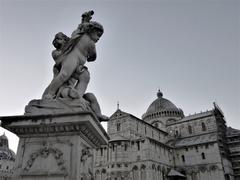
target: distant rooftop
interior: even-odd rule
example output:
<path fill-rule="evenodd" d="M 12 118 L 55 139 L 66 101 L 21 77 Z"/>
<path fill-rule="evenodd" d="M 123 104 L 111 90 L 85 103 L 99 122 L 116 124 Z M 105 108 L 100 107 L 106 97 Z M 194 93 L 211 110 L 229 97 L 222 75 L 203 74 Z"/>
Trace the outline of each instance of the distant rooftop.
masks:
<path fill-rule="evenodd" d="M 206 143 L 213 142 L 217 141 L 217 134 L 215 133 L 208 133 L 210 134 L 199 135 L 186 138 L 180 139 L 178 139 L 174 141 L 170 141 L 169 144 L 176 147 L 190 146 L 193 145 L 202 144 Z"/>

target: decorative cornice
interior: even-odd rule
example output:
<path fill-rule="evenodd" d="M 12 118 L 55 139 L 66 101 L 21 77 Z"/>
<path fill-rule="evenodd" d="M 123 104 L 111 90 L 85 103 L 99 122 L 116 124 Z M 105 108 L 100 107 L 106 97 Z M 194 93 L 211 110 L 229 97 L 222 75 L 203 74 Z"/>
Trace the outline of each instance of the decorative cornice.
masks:
<path fill-rule="evenodd" d="M 106 132 L 103 128 L 98 120 L 93 113 L 89 112 L 80 112 L 76 113 L 71 113 L 55 114 L 43 115 L 21 116 L 17 116 L 1 117 L 3 127 L 16 134 L 21 137 L 26 137 L 30 135 L 33 136 L 51 136 L 51 134 L 80 134 L 84 135 L 87 138 L 95 145 L 93 146 L 99 146 L 105 143 L 107 144 L 107 141 L 109 138 Z M 95 129 L 96 131 L 92 130 Z"/>

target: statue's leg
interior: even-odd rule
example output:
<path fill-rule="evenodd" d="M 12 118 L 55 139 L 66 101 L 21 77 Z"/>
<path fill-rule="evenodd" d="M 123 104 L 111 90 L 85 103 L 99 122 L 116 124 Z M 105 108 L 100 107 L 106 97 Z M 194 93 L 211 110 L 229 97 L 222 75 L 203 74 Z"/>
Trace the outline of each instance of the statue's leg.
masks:
<path fill-rule="evenodd" d="M 69 56 L 68 57 L 68 58 L 63 61 L 62 67 L 58 75 L 54 78 L 50 84 L 46 89 L 43 95 L 43 98 L 52 98 L 57 95 L 56 94 L 56 93 L 61 86 L 68 80 L 69 80 L 71 76 L 75 70 L 77 66 L 77 59 L 73 57 Z"/>
<path fill-rule="evenodd" d="M 78 82 L 75 87 L 78 92 L 79 96 L 79 97 L 83 97 L 83 95 L 86 91 L 88 84 L 90 80 L 90 74 L 88 70 L 86 69 L 79 75 L 78 80 Z"/>
<path fill-rule="evenodd" d="M 110 119 L 106 116 L 102 115 L 99 103 L 98 103 L 97 99 L 93 93 L 87 93 L 83 95 L 83 98 L 89 102 L 90 102 L 90 106 L 91 108 L 97 116 L 98 117 L 100 121 L 107 121 Z"/>
<path fill-rule="evenodd" d="M 87 93 L 83 95 L 83 98 L 89 102 L 90 102 L 90 105 L 93 111 L 97 114 L 101 114 L 101 110 L 98 102 L 97 99 L 93 93 Z"/>

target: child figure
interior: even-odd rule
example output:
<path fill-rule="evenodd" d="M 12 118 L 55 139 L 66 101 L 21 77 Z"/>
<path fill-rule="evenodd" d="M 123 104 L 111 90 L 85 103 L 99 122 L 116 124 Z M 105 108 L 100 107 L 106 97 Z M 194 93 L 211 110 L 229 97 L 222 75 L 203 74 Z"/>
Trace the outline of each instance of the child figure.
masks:
<path fill-rule="evenodd" d="M 84 94 L 90 79 L 90 75 L 88 69 L 84 65 L 86 61 L 94 61 L 96 58 L 96 53 L 95 44 L 99 39 L 103 33 L 103 27 L 98 23 L 93 21 L 89 22 L 94 11 L 90 11 L 83 14 L 82 17 L 83 19 L 77 30 L 72 33 L 72 38 L 70 38 L 61 32 L 56 34 L 52 43 L 56 49 L 52 51 L 52 56 L 55 62 L 53 69 L 54 78 L 43 94 L 43 99 L 64 98 L 70 98 L 74 99 L 83 97 L 87 101 L 89 102 L 91 108 L 96 115 L 100 121 L 108 121 L 109 118 L 101 113 L 101 110 L 99 105 L 97 99 L 93 93 L 88 93 Z M 70 64 L 71 61 L 74 64 Z M 76 50 L 73 49 L 76 48 Z"/>
<path fill-rule="evenodd" d="M 62 62 L 63 58 L 61 58 L 61 56 L 63 53 L 63 49 L 65 45 L 69 42 L 70 38 L 63 33 L 61 32 L 60 32 L 56 34 L 52 43 L 53 45 L 56 49 L 52 51 L 52 56 L 55 62 L 53 69 L 54 78 L 58 75 L 60 71 L 62 66 Z M 78 94 L 75 89 L 74 86 L 76 85 L 77 79 L 76 77 L 76 80 L 73 76 L 59 88 L 56 94 L 56 98 L 60 97 L 65 98 L 74 98 L 72 99 L 78 98 Z M 81 69 L 87 69 L 87 67 Z"/>
<path fill-rule="evenodd" d="M 54 78 L 50 84 L 46 89 L 43 95 L 43 99 L 52 99 L 56 98 L 58 92 L 63 85 L 64 88 L 64 83 L 67 83 L 72 77 L 77 80 L 74 87 L 76 91 L 73 90 L 73 96 L 76 98 L 81 98 L 85 92 L 89 81 L 90 77 L 89 73 L 84 65 L 86 61 L 90 62 L 96 60 L 96 49 L 95 45 L 102 35 L 104 31 L 102 25 L 97 22 L 90 21 L 93 14 L 93 10 L 82 15 L 82 22 L 79 26 L 78 29 L 73 32 L 72 37 L 66 44 L 62 47 L 53 52 L 53 56 L 57 58 L 56 64 L 61 64 L 59 71 Z"/>

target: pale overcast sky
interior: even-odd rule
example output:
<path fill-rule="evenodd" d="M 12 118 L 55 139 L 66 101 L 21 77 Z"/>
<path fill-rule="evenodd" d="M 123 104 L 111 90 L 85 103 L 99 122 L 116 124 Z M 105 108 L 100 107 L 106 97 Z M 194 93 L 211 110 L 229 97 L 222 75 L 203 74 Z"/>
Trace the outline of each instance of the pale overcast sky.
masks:
<path fill-rule="evenodd" d="M 120 0 L 75 0 L 0 0 L 0 82 L 1 86 L 0 101 L 0 116 L 17 115 L 23 114 L 25 105 L 32 99 L 39 99 L 52 78 L 52 67 L 54 63 L 51 57 L 53 47 L 51 43 L 55 34 L 61 31 L 69 35 L 75 30 L 81 20 L 81 13 L 93 9 L 95 13 L 93 20 L 100 22 L 105 28 L 104 34 L 97 44 L 98 59 L 94 62 L 87 64 L 92 77 L 87 92 L 93 92 L 99 100 L 103 113 L 109 116 L 117 109 L 117 101 L 121 102 L 119 108 L 140 118 L 149 105 L 156 97 L 157 88 L 160 88 L 166 98 L 170 100 L 187 115 L 213 108 L 212 102 L 216 101 L 223 111 L 228 125 L 240 129 L 240 51 L 240 0 L 234 0 Z M 17 145 L 17 137 L 7 132 L 7 136 L 10 137 L 10 146 L 15 152 Z M 1 128 L 0 134 L 4 133 Z"/>

